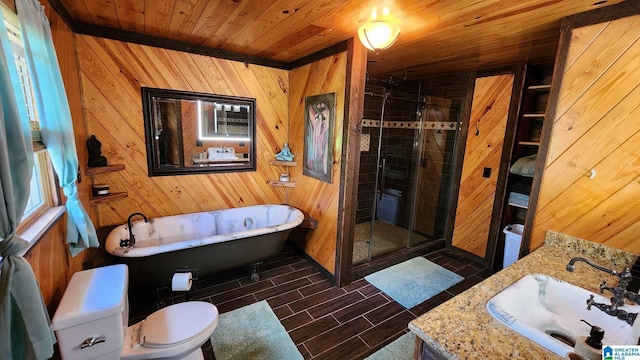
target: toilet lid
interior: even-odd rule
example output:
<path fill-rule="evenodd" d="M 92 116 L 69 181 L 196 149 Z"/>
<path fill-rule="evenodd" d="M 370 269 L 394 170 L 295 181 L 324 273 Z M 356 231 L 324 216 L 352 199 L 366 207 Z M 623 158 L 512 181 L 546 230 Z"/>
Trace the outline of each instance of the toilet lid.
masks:
<path fill-rule="evenodd" d="M 206 329 L 215 321 L 218 316 L 217 308 L 211 303 L 199 301 L 190 301 L 169 306 L 153 313 L 142 323 L 140 336 L 144 341 L 144 346 L 153 348 L 173 346 L 186 341 L 196 336 Z"/>

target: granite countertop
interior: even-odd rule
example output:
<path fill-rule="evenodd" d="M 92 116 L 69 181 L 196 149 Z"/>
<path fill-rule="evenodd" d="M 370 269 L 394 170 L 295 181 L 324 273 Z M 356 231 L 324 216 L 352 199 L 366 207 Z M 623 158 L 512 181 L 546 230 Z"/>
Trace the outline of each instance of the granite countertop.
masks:
<path fill-rule="evenodd" d="M 562 358 L 509 328 L 490 315 L 486 309 L 488 300 L 505 288 L 529 273 L 545 274 L 592 291 L 597 294 L 599 284 L 606 279 L 609 284 L 617 284 L 617 278 L 595 269 L 583 263 L 577 263 L 573 273 L 566 271 L 566 265 L 572 257 L 580 256 L 590 259 L 601 265 L 618 270 L 632 266 L 637 259 L 638 255 L 549 231 L 543 246 L 506 268 L 409 323 L 409 329 L 443 357 L 449 359 L 559 359 Z"/>

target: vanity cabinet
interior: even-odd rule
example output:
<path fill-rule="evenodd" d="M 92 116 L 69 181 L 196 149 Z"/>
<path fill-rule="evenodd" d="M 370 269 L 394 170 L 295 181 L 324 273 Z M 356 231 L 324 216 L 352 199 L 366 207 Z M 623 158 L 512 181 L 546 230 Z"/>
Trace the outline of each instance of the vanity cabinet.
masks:
<path fill-rule="evenodd" d="M 441 355 L 434 349 L 428 344 L 416 336 L 416 340 L 414 351 L 414 360 L 445 360 L 446 358 Z"/>
<path fill-rule="evenodd" d="M 125 164 L 117 164 L 115 165 L 110 165 L 98 167 L 90 167 L 86 168 L 85 172 L 87 176 L 91 176 L 94 184 L 95 184 L 94 176 L 100 174 L 117 171 L 121 171 L 125 169 Z M 107 202 L 124 198 L 128 196 L 128 192 L 111 192 L 106 195 L 94 196 L 92 191 L 92 194 L 90 200 L 91 205 L 96 205 Z"/>

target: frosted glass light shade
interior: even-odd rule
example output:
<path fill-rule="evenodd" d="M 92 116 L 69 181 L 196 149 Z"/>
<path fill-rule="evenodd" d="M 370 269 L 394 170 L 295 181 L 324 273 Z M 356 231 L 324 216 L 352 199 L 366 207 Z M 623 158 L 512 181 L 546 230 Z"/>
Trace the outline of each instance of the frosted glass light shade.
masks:
<path fill-rule="evenodd" d="M 383 50 L 394 44 L 400 33 L 400 27 L 395 23 L 377 20 L 373 20 L 366 23 L 358 29 L 358 35 L 360 40 L 366 48 L 375 51 Z"/>

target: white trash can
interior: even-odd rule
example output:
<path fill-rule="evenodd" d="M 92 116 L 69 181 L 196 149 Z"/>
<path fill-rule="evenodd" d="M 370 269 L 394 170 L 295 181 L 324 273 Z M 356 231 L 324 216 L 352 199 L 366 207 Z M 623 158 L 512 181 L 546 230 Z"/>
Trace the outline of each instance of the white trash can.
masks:
<path fill-rule="evenodd" d="M 522 235 L 524 227 L 524 225 L 520 224 L 512 224 L 507 226 L 502 230 L 505 235 L 505 242 L 503 262 L 503 268 L 507 267 L 513 263 L 518 260 L 519 256 L 522 239 Z"/>

